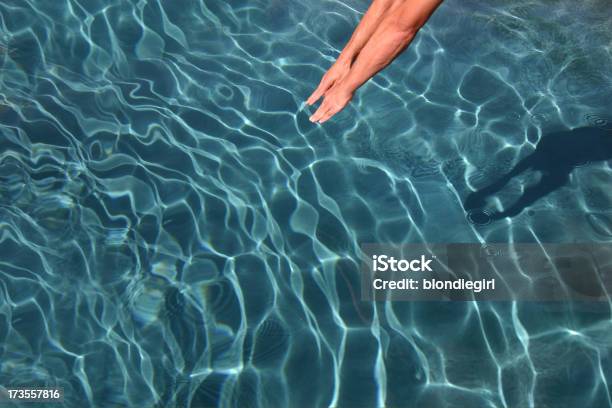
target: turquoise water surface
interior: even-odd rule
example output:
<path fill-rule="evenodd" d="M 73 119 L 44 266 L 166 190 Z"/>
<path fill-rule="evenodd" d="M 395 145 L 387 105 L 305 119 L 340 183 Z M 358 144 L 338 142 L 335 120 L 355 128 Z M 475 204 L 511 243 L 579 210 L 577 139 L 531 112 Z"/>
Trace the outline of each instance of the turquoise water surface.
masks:
<path fill-rule="evenodd" d="M 363 0 L 227 0 L 4 0 L 0 12 L 0 387 L 63 387 L 66 407 L 446 407 L 547 408 L 612 406 L 612 325 L 610 304 L 499 302 L 360 302 L 359 269 L 361 243 L 521 242 L 530 243 L 612 242 L 612 152 L 605 137 L 612 129 L 612 10 L 608 1 L 446 0 L 405 53 L 359 91 L 347 109 L 322 126 L 307 121 L 313 109 L 302 105 L 346 42 L 370 2 Z M 556 177 L 538 179 L 537 171 L 513 172 L 518 163 L 532 163 Z M 506 175 L 503 188 L 491 192 L 485 188 Z M 584 143 L 594 133 L 600 144 Z"/>

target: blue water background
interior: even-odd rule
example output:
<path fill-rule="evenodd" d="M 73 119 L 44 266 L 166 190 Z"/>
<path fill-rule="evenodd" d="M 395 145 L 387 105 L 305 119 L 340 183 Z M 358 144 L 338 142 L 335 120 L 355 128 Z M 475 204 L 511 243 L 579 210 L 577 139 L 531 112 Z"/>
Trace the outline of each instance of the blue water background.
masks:
<path fill-rule="evenodd" d="M 608 1 L 445 1 L 403 56 L 359 91 L 347 109 L 322 126 L 310 123 L 303 103 L 350 36 L 368 2 L 355 0 L 187 1 L 4 0 L 0 10 L 0 386 L 63 386 L 66 407 L 315 407 L 610 407 L 612 324 L 609 304 L 492 302 L 370 303 L 360 301 L 358 268 L 360 243 L 480 242 L 612 242 L 611 161 L 601 160 L 576 165 L 567 184 L 541 197 L 514 217 L 476 224 L 469 222 L 462 202 L 472 192 L 487 186 L 532 152 L 544 135 L 582 127 L 609 129 L 612 122 L 612 12 Z M 514 202 L 535 175 L 514 177 L 487 205 L 498 210 Z"/>

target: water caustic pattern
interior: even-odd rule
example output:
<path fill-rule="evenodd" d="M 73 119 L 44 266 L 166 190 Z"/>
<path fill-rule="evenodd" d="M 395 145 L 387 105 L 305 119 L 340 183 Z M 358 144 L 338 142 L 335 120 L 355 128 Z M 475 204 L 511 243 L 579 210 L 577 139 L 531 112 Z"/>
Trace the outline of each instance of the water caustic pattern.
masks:
<path fill-rule="evenodd" d="M 608 134 L 612 130 L 611 17 L 608 1 L 445 1 L 405 54 L 360 91 L 351 106 L 324 126 L 312 125 L 302 104 L 349 37 L 368 1 L 188 1 L 4 0 L 0 6 L 0 386 L 63 386 L 66 407 L 493 407 L 610 407 L 612 328 L 609 304 L 568 303 L 370 303 L 360 301 L 358 265 L 361 243 L 480 242 L 612 242 L 612 202 Z M 536 169 L 562 175 L 539 182 Z"/>

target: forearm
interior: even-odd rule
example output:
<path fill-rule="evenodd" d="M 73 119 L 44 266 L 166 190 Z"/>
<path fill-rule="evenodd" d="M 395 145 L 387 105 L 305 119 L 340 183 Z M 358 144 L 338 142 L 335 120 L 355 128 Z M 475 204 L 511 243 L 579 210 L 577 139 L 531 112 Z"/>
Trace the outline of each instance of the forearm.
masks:
<path fill-rule="evenodd" d="M 403 2 L 393 13 L 386 15 L 374 33 L 361 50 L 353 64 L 349 73 L 345 79 L 343 85 L 352 91 L 356 89 L 394 60 L 410 43 L 418 31 L 433 13 L 442 0 L 412 0 Z"/>
<path fill-rule="evenodd" d="M 339 61 L 351 64 L 365 45 L 375 32 L 377 28 L 389 13 L 394 11 L 399 6 L 408 0 L 373 0 L 373 1 L 356 28 L 351 37 L 338 58 Z"/>

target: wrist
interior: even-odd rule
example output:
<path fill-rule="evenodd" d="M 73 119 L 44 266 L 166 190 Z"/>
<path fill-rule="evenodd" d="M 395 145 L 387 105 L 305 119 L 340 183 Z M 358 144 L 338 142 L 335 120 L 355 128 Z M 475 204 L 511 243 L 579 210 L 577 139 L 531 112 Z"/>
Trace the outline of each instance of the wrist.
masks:
<path fill-rule="evenodd" d="M 336 65 L 343 66 L 349 68 L 352 64 L 356 56 L 354 52 L 344 50 L 338 57 L 335 63 Z"/>

